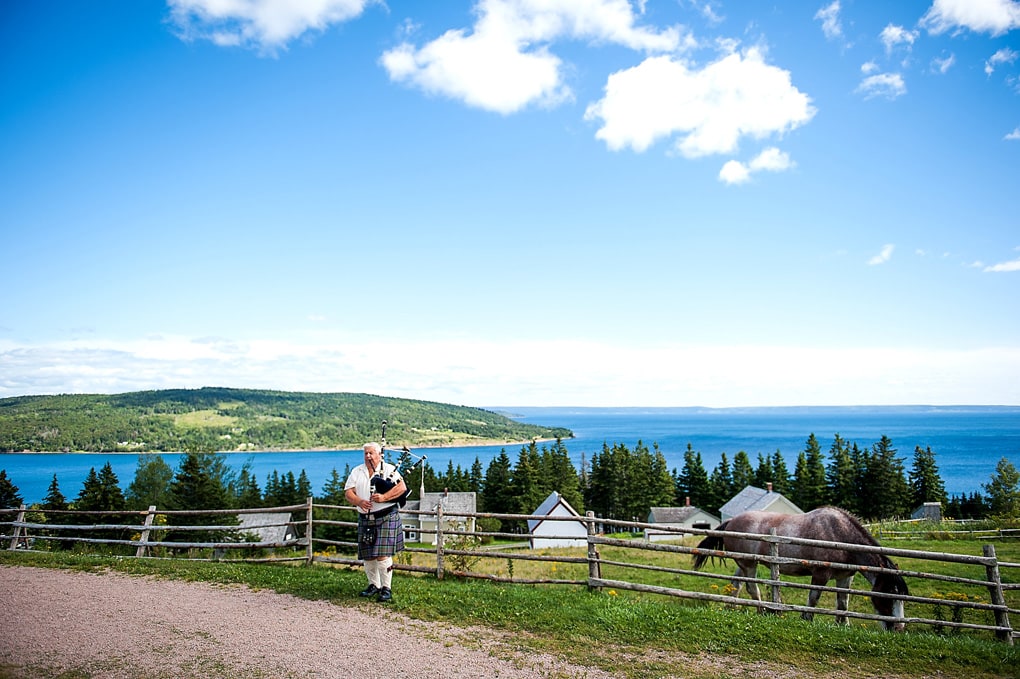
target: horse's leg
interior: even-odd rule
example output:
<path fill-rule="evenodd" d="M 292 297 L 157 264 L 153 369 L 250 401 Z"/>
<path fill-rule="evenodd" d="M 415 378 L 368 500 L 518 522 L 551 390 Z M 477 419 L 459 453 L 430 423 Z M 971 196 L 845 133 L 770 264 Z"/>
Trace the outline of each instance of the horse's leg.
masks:
<path fill-rule="evenodd" d="M 829 579 L 828 574 L 816 569 L 812 574 L 811 584 L 815 586 L 825 586 Z M 812 608 L 816 607 L 818 601 L 822 593 L 819 589 L 810 589 L 808 598 L 807 605 Z M 802 612 L 802 619 L 809 621 L 813 621 L 813 613 L 809 612 Z"/>
<path fill-rule="evenodd" d="M 738 574 L 750 579 L 745 582 L 746 589 L 751 599 L 761 602 L 761 595 L 759 587 L 755 579 L 757 575 L 758 565 L 756 562 L 749 562 L 738 568 Z M 759 607 L 759 612 L 764 612 L 765 608 Z"/>
<path fill-rule="evenodd" d="M 848 611 L 849 592 L 838 592 L 836 595 L 836 611 Z M 836 578 L 836 587 L 844 589 L 849 589 L 855 574 L 851 572 L 850 574 Z M 837 615 L 835 619 L 837 624 L 848 625 L 848 620 L 846 616 Z"/>

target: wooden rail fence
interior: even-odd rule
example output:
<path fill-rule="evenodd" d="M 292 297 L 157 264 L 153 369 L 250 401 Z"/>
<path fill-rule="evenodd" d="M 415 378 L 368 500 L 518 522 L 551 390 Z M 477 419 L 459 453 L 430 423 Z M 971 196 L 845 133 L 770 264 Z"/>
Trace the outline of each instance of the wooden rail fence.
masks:
<path fill-rule="evenodd" d="M 683 543 L 684 536 L 723 535 L 718 531 L 596 518 L 590 511 L 585 517 L 541 516 L 488 513 L 445 513 L 441 504 L 432 510 L 402 510 L 405 527 L 421 535 L 422 546 L 407 545 L 409 555 L 424 555 L 430 566 L 396 560 L 395 569 L 443 577 L 480 578 L 503 583 L 583 586 L 594 589 L 627 590 L 732 606 L 755 606 L 771 612 L 807 612 L 865 620 L 891 622 L 895 619 L 864 612 L 814 608 L 782 602 L 781 590 L 805 590 L 873 596 L 870 590 L 821 586 L 778 578 L 778 565 L 789 560 L 778 556 L 778 542 L 818 546 L 833 546 L 852 551 L 880 553 L 894 559 L 964 565 L 977 571 L 971 578 L 909 568 L 896 571 L 909 581 L 928 580 L 986 590 L 989 601 L 886 594 L 881 596 L 903 600 L 907 611 L 929 608 L 942 614 L 906 616 L 905 623 L 931 626 L 938 630 L 982 630 L 1012 645 L 1014 637 L 1009 615 L 1020 615 L 1020 563 L 999 561 L 992 544 L 983 544 L 980 555 L 931 552 L 749 534 L 739 536 L 770 543 L 771 555 L 755 558 L 770 571 L 766 578 L 750 578 L 647 563 L 648 559 L 603 558 L 601 548 L 610 548 L 621 554 L 662 553 L 677 555 L 679 567 L 704 550 Z M 25 508 L 0 510 L 0 538 L 9 550 L 33 550 L 40 541 L 52 549 L 107 546 L 141 558 L 181 558 L 221 560 L 232 550 L 239 553 L 229 558 L 252 562 L 296 561 L 357 566 L 356 519 L 350 506 L 318 504 L 310 497 L 305 504 L 269 508 L 205 510 L 158 510 L 155 506 L 139 512 L 84 512 Z M 544 522 L 580 522 L 585 526 L 587 547 L 581 556 L 576 549 L 527 550 L 527 534 L 463 529 L 466 522 L 482 518 L 516 522 L 540 519 Z M 587 565 L 585 578 L 522 577 L 473 571 L 470 565 L 482 560 L 546 562 L 550 564 Z M 665 586 L 679 578 L 697 578 L 696 582 L 756 580 L 769 593 L 761 602 L 698 589 Z M 677 542 L 654 542 L 613 536 L 648 529 L 676 534 Z M 289 514 L 290 520 L 264 523 L 256 528 L 238 526 L 240 515 Z M 262 540 L 259 528 L 290 528 L 292 538 Z M 604 577 L 604 569 L 647 574 L 626 579 Z M 964 610 L 984 612 L 984 623 L 962 621 Z M 577 535 L 542 535 L 547 540 L 577 540 Z M 708 556 L 733 557 L 741 554 L 712 550 Z M 489 540 L 514 541 L 495 546 L 480 544 Z M 636 581 L 658 576 L 661 582 L 652 583 Z M 857 571 L 865 568 L 847 564 L 838 564 Z M 869 566 L 871 572 L 886 570 Z"/>

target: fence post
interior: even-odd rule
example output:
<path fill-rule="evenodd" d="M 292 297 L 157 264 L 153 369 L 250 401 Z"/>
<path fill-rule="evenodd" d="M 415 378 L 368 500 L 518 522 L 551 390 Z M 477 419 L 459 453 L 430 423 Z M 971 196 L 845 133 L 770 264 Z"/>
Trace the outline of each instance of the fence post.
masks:
<path fill-rule="evenodd" d="M 437 505 L 436 510 L 436 574 L 438 580 L 442 580 L 444 573 L 444 549 L 443 526 L 443 504 L 441 500 Z"/>
<path fill-rule="evenodd" d="M 779 543 L 776 537 L 776 528 L 771 528 L 769 532 L 770 536 L 769 546 L 770 556 L 773 560 L 770 563 L 770 579 L 775 582 L 779 581 L 780 575 L 780 564 L 775 560 L 779 555 Z M 776 584 L 770 585 L 771 597 L 772 603 L 781 603 L 781 598 L 780 585 Z"/>
<path fill-rule="evenodd" d="M 1006 606 L 994 545 L 987 544 L 982 547 L 983 556 L 993 559 L 992 563 L 986 566 L 987 577 L 989 582 L 988 587 L 992 604 L 998 606 Z M 1007 629 L 996 631 L 996 637 L 1002 641 L 1006 641 L 1010 646 L 1014 643 L 1007 610 L 995 610 L 995 626 Z"/>
<path fill-rule="evenodd" d="M 313 533 L 314 526 L 313 521 L 313 497 L 309 496 L 306 501 L 306 538 L 307 542 L 306 553 L 306 565 L 312 565 L 314 560 Z"/>
<path fill-rule="evenodd" d="M 142 557 L 148 555 L 148 547 L 147 543 L 149 538 L 151 528 L 154 518 L 156 509 L 156 505 L 150 505 L 145 513 L 145 518 L 143 524 L 143 528 L 139 540 L 140 543 L 136 550 L 136 557 Z"/>
<path fill-rule="evenodd" d="M 15 550 L 19 541 L 23 540 L 27 537 L 27 533 L 23 536 L 24 528 L 19 525 L 14 527 L 12 538 L 9 545 L 9 550 Z M 17 515 L 16 522 L 17 524 L 24 523 L 26 506 L 25 504 L 21 504 Z M 26 547 L 28 546 L 26 540 Z"/>
<path fill-rule="evenodd" d="M 596 525 L 593 511 L 587 511 L 585 516 L 586 520 L 587 534 L 587 554 L 588 566 L 589 590 L 600 590 L 601 588 L 595 587 L 591 584 L 594 579 L 601 579 L 601 571 L 600 556 L 594 538 L 596 534 Z"/>

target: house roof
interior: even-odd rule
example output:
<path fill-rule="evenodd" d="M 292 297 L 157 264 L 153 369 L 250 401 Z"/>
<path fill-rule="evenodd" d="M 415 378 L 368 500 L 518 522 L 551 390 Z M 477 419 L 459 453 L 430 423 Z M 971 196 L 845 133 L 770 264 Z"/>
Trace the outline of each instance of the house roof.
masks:
<path fill-rule="evenodd" d="M 691 506 L 682 506 L 680 507 L 652 507 L 650 510 L 650 523 L 682 523 L 699 513 L 704 514 L 711 517 L 712 515 L 697 507 Z"/>
<path fill-rule="evenodd" d="M 580 517 L 580 515 L 557 491 L 553 491 L 532 514 L 539 517 L 551 515 L 555 511 L 557 507 L 561 507 L 565 510 L 567 515 Z M 543 519 L 540 518 L 536 519 L 529 519 L 528 524 L 529 532 L 533 532 L 535 527 L 542 523 Z"/>
<path fill-rule="evenodd" d="M 775 492 L 748 485 L 719 509 L 722 515 L 735 516 L 748 511 L 765 511 L 777 501 L 781 499 L 786 501 L 790 506 L 800 511 L 798 507 L 787 498 L 780 493 Z"/>
<path fill-rule="evenodd" d="M 433 493 L 425 493 L 420 502 L 419 508 L 430 510 L 434 509 L 441 503 L 444 512 L 462 514 L 471 513 L 475 513 L 477 504 L 475 492 L 449 492 L 449 493 L 437 492 Z"/>

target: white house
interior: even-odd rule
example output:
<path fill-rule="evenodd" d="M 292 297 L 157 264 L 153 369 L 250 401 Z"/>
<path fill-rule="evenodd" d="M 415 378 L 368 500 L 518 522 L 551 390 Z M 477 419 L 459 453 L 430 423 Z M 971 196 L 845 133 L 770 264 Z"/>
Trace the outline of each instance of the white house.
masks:
<path fill-rule="evenodd" d="M 680 529 L 688 528 L 715 529 L 721 522 L 719 518 L 701 509 L 688 504 L 682 507 L 651 507 L 646 523 L 660 525 L 665 528 Z M 644 539 L 650 542 L 658 542 L 670 540 L 681 540 L 685 533 L 651 528 L 646 528 L 644 532 Z"/>
<path fill-rule="evenodd" d="M 587 546 L 587 527 L 576 510 L 555 490 L 532 514 L 536 517 L 528 520 L 531 548 L 536 549 Z M 577 517 L 578 521 L 562 520 L 551 520 L 547 517 Z"/>
<path fill-rule="evenodd" d="M 800 514 L 805 513 L 791 501 L 780 493 L 773 491 L 771 482 L 765 490 L 751 485 L 747 486 L 720 508 L 721 520 L 726 521 L 747 511 L 764 511 L 782 514 Z"/>

